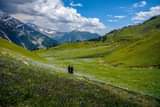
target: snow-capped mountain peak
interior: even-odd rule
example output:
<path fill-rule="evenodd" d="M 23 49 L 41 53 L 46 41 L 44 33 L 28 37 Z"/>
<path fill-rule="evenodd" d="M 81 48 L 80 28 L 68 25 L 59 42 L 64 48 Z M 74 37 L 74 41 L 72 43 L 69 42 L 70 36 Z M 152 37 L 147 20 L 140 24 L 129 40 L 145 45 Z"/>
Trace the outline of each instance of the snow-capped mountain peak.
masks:
<path fill-rule="evenodd" d="M 50 38 L 44 34 L 39 31 L 38 26 L 37 28 L 32 26 L 32 27 L 12 17 L 5 13 L 1 12 L 0 13 L 0 35 L 1 37 L 13 42 L 19 45 L 23 46 L 23 47 L 31 50 L 39 48 L 43 48 L 53 46 L 57 44 L 57 42 L 53 39 Z"/>

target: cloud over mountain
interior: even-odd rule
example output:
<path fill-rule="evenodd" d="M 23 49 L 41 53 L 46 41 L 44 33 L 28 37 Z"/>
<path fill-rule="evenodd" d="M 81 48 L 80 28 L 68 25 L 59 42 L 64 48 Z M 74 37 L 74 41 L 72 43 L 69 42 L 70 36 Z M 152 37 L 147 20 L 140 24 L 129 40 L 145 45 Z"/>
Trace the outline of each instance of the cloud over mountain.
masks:
<path fill-rule="evenodd" d="M 158 6 L 152 7 L 147 11 L 143 11 L 136 13 L 136 16 L 132 19 L 138 21 L 142 21 L 150 18 L 157 15 L 160 15 L 160 5 Z"/>
<path fill-rule="evenodd" d="M 73 0 L 70 4 L 70 6 L 75 7 L 81 7 L 84 6 L 80 3 L 74 3 Z"/>
<path fill-rule="evenodd" d="M 76 9 L 72 7 L 65 7 L 62 1 L 60 0 L 1 0 L 0 6 L 0 10 L 7 12 L 13 16 L 21 20 L 21 21 L 28 22 L 32 23 L 44 28 L 48 28 L 59 31 L 66 31 L 64 32 L 75 30 L 85 31 L 96 32 L 102 32 L 100 31 L 106 29 L 106 26 L 97 18 L 89 18 L 85 17 L 78 13 Z"/>
<path fill-rule="evenodd" d="M 147 3 L 146 1 L 142 1 L 138 2 L 134 4 L 133 5 L 134 8 L 144 7 Z"/>

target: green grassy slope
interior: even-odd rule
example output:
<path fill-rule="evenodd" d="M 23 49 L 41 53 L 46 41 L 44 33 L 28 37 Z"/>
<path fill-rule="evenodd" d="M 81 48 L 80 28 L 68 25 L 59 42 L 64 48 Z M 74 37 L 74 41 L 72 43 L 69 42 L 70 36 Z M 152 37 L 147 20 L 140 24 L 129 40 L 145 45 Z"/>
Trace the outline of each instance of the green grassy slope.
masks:
<path fill-rule="evenodd" d="M 90 48 L 68 49 L 62 49 L 61 51 L 61 48 L 57 49 L 50 49 L 44 52 L 42 51 L 38 54 L 48 60 L 48 63 L 56 65 L 57 67 L 61 67 L 65 68 L 70 64 L 74 66 L 75 68 L 75 72 L 88 76 L 94 77 L 95 79 L 104 81 L 105 82 L 116 86 L 141 93 L 158 97 L 160 96 L 160 85 L 158 81 L 160 81 L 159 74 L 160 74 L 159 69 L 153 68 L 152 69 L 146 68 L 130 68 L 128 67 L 124 68 L 124 66 L 114 66 L 105 59 L 105 55 L 107 54 L 111 54 L 114 49 L 115 51 L 115 47 L 109 46 L 100 46 L 96 47 Z"/>
<path fill-rule="evenodd" d="M 112 46 L 113 47 L 107 46 L 98 46 L 96 47 L 86 47 L 67 49 L 69 48 L 64 49 L 63 47 L 52 48 L 48 50 L 42 50 L 35 53 L 40 54 L 42 54 L 42 56 L 51 57 L 58 57 L 60 59 L 64 59 L 79 58 L 85 58 L 98 57 L 102 56 L 108 52 L 109 52 L 108 48 L 109 49 L 111 50 L 112 47 L 115 48 Z M 72 45 L 74 45 L 73 43 Z"/>
<path fill-rule="evenodd" d="M 156 16 L 152 18 L 139 25 L 132 26 L 123 28 L 119 30 L 114 31 L 108 34 L 104 37 L 104 40 L 106 40 L 106 42 L 121 42 L 128 41 L 128 45 L 127 45 L 124 47 L 116 50 L 111 54 L 105 57 L 106 59 L 109 63 L 126 65 L 129 66 L 148 66 L 148 67 L 152 65 L 160 65 L 160 42 L 160 16 Z"/>
<path fill-rule="evenodd" d="M 108 42 L 123 41 L 133 41 L 143 38 L 148 35 L 149 32 L 153 30 L 159 30 L 160 28 L 160 16 L 156 16 L 152 18 L 144 22 L 144 23 L 132 26 L 125 27 L 121 29 L 117 30 L 115 30 L 109 33 L 104 36 L 103 40 Z"/>
<path fill-rule="evenodd" d="M 153 31 L 155 30 L 146 33 L 149 33 L 146 36 L 148 37 L 144 37 L 144 38 L 126 46 L 122 48 L 115 50 L 112 54 L 108 55 L 107 54 L 105 58 L 109 63 L 116 64 L 120 64 L 130 66 L 146 66 L 151 67 L 155 65 L 156 66 L 160 66 L 160 35 L 160 31 Z"/>
<path fill-rule="evenodd" d="M 8 41 L 4 39 L 1 39 L 0 37 L 0 54 L 8 55 L 14 57 L 24 59 L 22 58 L 26 59 L 30 59 L 40 61 L 44 61 L 44 59 L 43 59 L 39 56 L 38 55 L 31 52 L 21 47 L 16 45 L 17 44 L 11 43 Z"/>
<path fill-rule="evenodd" d="M 3 107 L 60 107 L 98 107 L 126 107 L 157 107 L 160 105 L 160 101 L 154 98 L 148 96 L 144 96 L 137 93 L 129 92 L 129 91 L 110 86 L 111 85 L 106 85 L 93 81 L 94 82 L 84 79 L 83 77 L 79 77 L 63 73 L 59 73 L 54 71 L 54 69 L 46 68 L 38 65 L 26 64 L 23 63 L 23 60 L 19 60 L 18 58 L 13 56 L 19 53 L 21 57 L 26 56 L 32 56 L 28 52 L 24 54 L 24 50 L 18 51 L 21 48 L 14 46 L 18 49 L 13 49 L 16 53 L 10 53 L 10 55 L 0 53 L 0 106 Z M 4 49 L 3 52 L 10 52 L 7 47 L 3 46 Z M 4 44 L 8 44 L 7 42 Z"/>
<path fill-rule="evenodd" d="M 147 21 L 140 25 L 135 26 L 127 27 L 121 30 L 109 34 L 110 35 L 105 42 L 100 41 L 96 42 L 74 43 L 61 45 L 57 47 L 46 50 L 37 51 L 37 55 L 38 54 L 48 60 L 48 62 L 52 64 L 56 64 L 56 66 L 65 67 L 70 64 L 75 66 L 76 72 L 95 77 L 96 79 L 105 81 L 107 83 L 113 84 L 113 85 L 131 90 L 145 94 L 154 96 L 159 97 L 160 95 L 160 85 L 158 81 L 160 81 L 159 73 L 160 69 L 159 70 L 160 58 L 160 33 L 159 28 L 160 18 L 159 16 L 151 19 Z"/>
<path fill-rule="evenodd" d="M 111 43 L 114 42 L 119 42 L 124 43 L 122 42 L 127 42 L 129 43 L 125 46 L 114 51 L 110 55 L 106 55 L 105 59 L 110 63 L 117 65 L 116 64 L 131 66 L 144 66 L 148 67 L 153 65 L 158 66 L 160 65 L 160 42 L 160 16 L 156 16 L 148 20 L 141 24 L 133 26 L 126 27 L 119 30 L 113 31 L 105 35 L 103 39 L 107 42 Z"/>
<path fill-rule="evenodd" d="M 159 102 L 159 101 L 150 97 L 144 96 L 139 95 L 135 93 L 129 93 L 126 91 L 118 89 L 108 86 L 99 85 L 90 81 L 88 81 L 81 79 L 75 78 L 74 76 L 65 74 L 57 73 L 53 72 L 52 70 L 46 69 L 40 67 L 32 66 L 27 66 L 17 60 L 6 57 L 2 56 L 4 57 L 0 57 L 0 70 L 1 68 L 0 75 L 0 106 L 5 107 L 46 107 L 82 107 L 80 106 L 87 107 L 123 107 L 158 107 L 160 103 Z"/>

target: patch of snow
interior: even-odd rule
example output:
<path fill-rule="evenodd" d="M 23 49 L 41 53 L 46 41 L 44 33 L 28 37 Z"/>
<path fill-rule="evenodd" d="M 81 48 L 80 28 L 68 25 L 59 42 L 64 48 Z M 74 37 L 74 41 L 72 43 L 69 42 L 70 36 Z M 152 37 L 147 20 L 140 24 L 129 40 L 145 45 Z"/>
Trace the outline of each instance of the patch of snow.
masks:
<path fill-rule="evenodd" d="M 1 36 L 3 36 L 10 42 L 12 42 L 8 37 L 6 33 L 1 30 L 0 31 L 3 35 Z"/>
<path fill-rule="evenodd" d="M 35 45 L 39 44 L 36 42 L 38 41 L 33 40 L 31 42 Z"/>
<path fill-rule="evenodd" d="M 50 34 L 54 34 L 56 32 L 54 31 L 45 30 L 45 33 Z"/>
<path fill-rule="evenodd" d="M 27 49 L 24 43 L 22 41 L 21 44 L 25 49 Z"/>
<path fill-rule="evenodd" d="M 23 26 L 25 24 L 20 24 L 16 26 L 16 30 L 17 29 Z"/>
<path fill-rule="evenodd" d="M 20 34 L 19 32 L 18 36 L 22 36 L 26 34 L 22 31 L 20 31 Z"/>
<path fill-rule="evenodd" d="M 44 29 L 40 28 L 39 29 L 40 32 L 44 32 Z"/>
<path fill-rule="evenodd" d="M 47 48 L 41 43 L 45 40 L 42 38 L 38 38 L 37 42 L 39 46 L 37 47 L 40 48 Z"/>
<path fill-rule="evenodd" d="M 8 18 L 2 20 L 2 21 L 7 22 L 13 19 L 12 17 L 8 17 Z"/>

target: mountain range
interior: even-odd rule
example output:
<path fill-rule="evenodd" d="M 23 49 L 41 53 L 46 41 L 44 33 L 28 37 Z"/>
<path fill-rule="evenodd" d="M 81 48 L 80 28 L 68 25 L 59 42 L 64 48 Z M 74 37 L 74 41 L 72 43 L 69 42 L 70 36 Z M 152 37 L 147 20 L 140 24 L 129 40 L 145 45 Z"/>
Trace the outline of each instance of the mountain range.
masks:
<path fill-rule="evenodd" d="M 54 46 L 58 43 L 55 40 L 51 39 L 45 35 L 41 33 L 35 29 L 34 29 L 26 24 L 25 24 L 18 20 L 10 16 L 6 13 L 0 12 L 0 35 L 1 37 L 6 39 L 17 44 L 22 46 L 27 49 L 32 50 L 40 48 L 44 48 Z"/>
<path fill-rule="evenodd" d="M 42 28 L 30 23 L 27 23 L 27 25 L 33 28 L 34 29 L 35 29 L 45 35 L 52 39 L 56 40 L 58 43 L 58 44 L 67 43 L 73 42 L 84 41 L 95 39 L 97 39 L 101 37 L 99 34 L 95 33 L 88 32 L 84 31 L 79 31 L 77 30 L 69 32 L 62 32 L 50 29 L 48 29 Z"/>
<path fill-rule="evenodd" d="M 85 41 L 93 39 L 97 39 L 100 38 L 100 35 L 99 35 L 95 33 L 85 32 L 77 31 L 73 31 L 71 32 L 59 33 L 58 35 L 53 38 L 57 41 L 59 42 L 57 43 L 63 44 L 61 43 L 72 42 Z"/>
<path fill-rule="evenodd" d="M 13 17 L 8 15 L 7 13 L 1 12 L 0 13 L 0 37 L 9 40 L 9 41 L 17 44 L 27 49 L 32 50 L 43 48 L 46 48 L 58 45 L 59 44 L 67 42 L 72 42 L 88 40 L 93 39 L 100 37 L 98 34 L 96 34 L 88 32 L 73 31 L 71 32 L 58 32 L 50 29 L 46 29 L 42 28 L 30 23 L 24 23 Z"/>

